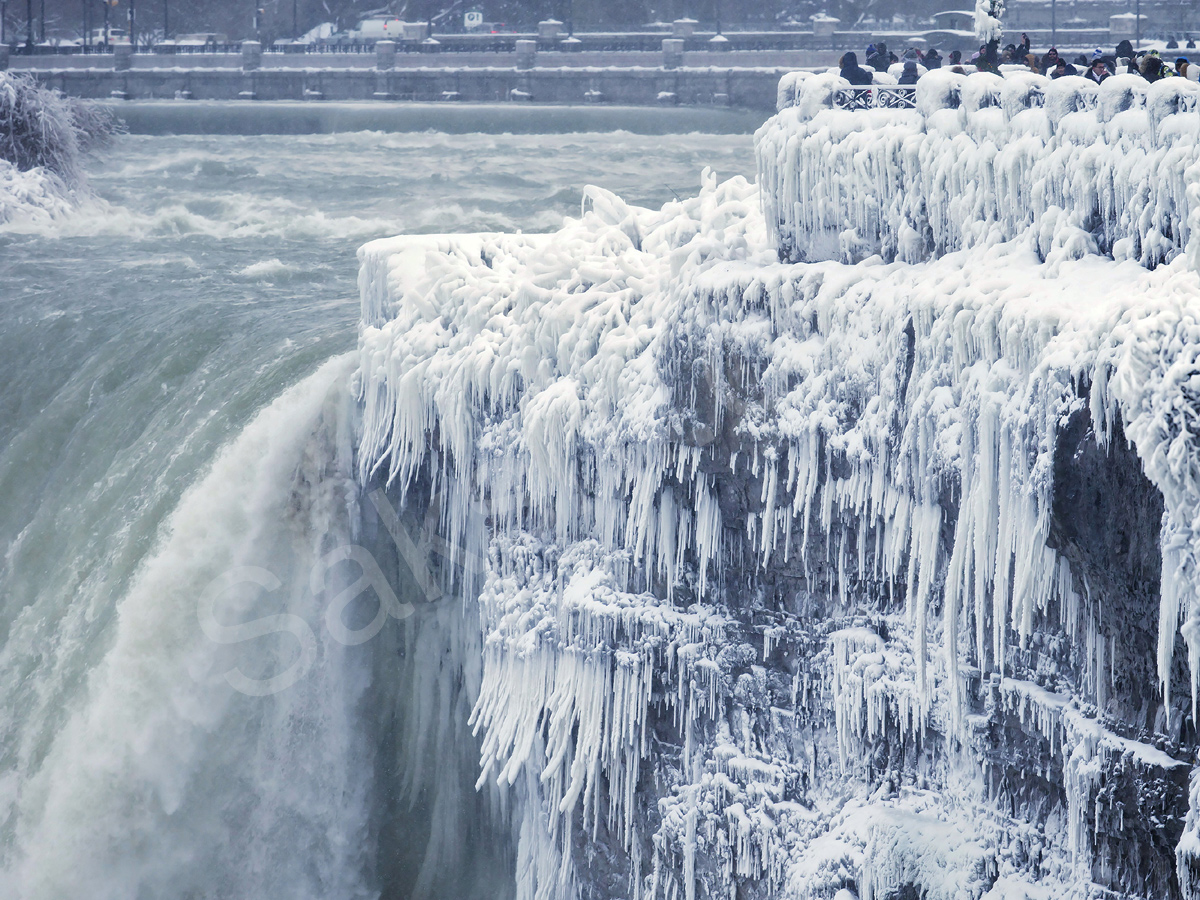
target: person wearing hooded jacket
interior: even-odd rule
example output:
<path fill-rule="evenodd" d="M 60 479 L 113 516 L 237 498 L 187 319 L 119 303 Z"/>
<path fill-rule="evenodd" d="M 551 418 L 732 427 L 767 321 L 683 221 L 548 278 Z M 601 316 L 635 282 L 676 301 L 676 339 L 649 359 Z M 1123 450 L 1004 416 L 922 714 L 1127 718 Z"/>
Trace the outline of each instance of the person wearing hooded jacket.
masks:
<path fill-rule="evenodd" d="M 842 65 L 839 75 L 853 85 L 872 85 L 873 77 L 869 71 L 859 66 L 856 54 L 852 50 L 842 57 Z"/>
<path fill-rule="evenodd" d="M 1078 75 L 1078 70 L 1072 65 L 1067 63 L 1065 59 L 1059 58 L 1054 69 L 1051 70 L 1049 77 L 1052 79 L 1057 79 L 1062 77 Z"/>
<path fill-rule="evenodd" d="M 1140 73 L 1147 81 L 1152 83 L 1157 81 L 1164 77 L 1164 67 L 1160 57 L 1153 52 L 1143 57 L 1140 64 Z"/>
<path fill-rule="evenodd" d="M 875 47 L 875 53 L 869 56 L 866 60 L 867 65 L 872 67 L 878 71 L 885 71 L 890 64 L 889 59 L 890 55 L 885 42 L 879 42 Z"/>
<path fill-rule="evenodd" d="M 903 70 L 897 82 L 900 85 L 915 85 L 920 77 L 915 60 L 910 59 L 904 61 Z"/>

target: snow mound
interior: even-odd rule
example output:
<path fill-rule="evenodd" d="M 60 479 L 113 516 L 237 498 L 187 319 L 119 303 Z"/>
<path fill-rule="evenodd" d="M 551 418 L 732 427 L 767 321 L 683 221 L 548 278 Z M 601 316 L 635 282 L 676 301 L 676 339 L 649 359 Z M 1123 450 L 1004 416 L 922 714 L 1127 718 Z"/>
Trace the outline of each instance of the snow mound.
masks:
<path fill-rule="evenodd" d="M 71 191 L 61 179 L 44 169 L 21 171 L 10 163 L 0 160 L 0 226 L 43 225 L 64 214 L 72 207 Z"/>

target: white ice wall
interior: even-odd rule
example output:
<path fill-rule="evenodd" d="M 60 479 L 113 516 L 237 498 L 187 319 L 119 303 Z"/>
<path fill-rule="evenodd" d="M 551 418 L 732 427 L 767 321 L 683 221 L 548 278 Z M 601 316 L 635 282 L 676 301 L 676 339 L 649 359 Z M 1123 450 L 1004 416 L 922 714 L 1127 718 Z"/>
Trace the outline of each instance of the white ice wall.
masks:
<path fill-rule="evenodd" d="M 1022 238 L 1044 256 L 1057 246 L 1079 255 L 1099 252 L 1153 266 L 1187 251 L 1200 271 L 1200 243 L 1192 240 L 1200 207 L 1200 86 L 1181 77 L 1149 84 L 1137 75 L 1115 75 L 1099 86 L 1079 76 L 1053 80 L 1032 74 L 964 76 L 938 69 L 917 82 L 915 110 L 847 110 L 832 108 L 834 92 L 850 85 L 835 75 L 791 75 L 780 84 L 780 114 L 765 123 L 756 137 L 767 220 L 784 257 L 793 260 L 841 259 L 850 263 L 876 253 L 911 262 L 958 249 Z"/>

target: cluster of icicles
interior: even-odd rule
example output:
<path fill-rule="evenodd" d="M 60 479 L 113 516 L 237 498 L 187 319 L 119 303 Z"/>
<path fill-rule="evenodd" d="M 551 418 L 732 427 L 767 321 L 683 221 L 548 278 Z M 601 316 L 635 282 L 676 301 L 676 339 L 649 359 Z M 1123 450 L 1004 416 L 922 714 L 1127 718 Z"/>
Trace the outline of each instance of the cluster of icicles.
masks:
<path fill-rule="evenodd" d="M 698 840 L 720 849 L 725 887 L 743 877 L 820 893 L 826 868 L 796 862 L 820 846 L 812 813 L 782 798 L 784 778 L 816 761 L 772 756 L 730 693 L 726 629 L 738 599 L 721 593 L 727 566 L 750 555 L 833 572 L 830 600 L 853 613 L 856 582 L 887 583 L 898 597 L 891 621 L 907 631 L 902 649 L 858 630 L 831 636 L 827 682 L 792 686 L 793 729 L 811 692 L 830 714 L 843 769 L 852 773 L 854 749 L 898 721 L 906 733 L 963 734 L 962 659 L 1010 687 L 1007 648 L 1027 641 L 1039 616 L 1059 608 L 1067 634 L 1088 634 L 1088 698 L 1102 707 L 1106 688 L 1105 641 L 1080 613 L 1082 586 L 1048 545 L 1057 428 L 1086 406 L 1100 442 L 1110 441 L 1118 416 L 1167 505 L 1159 665 L 1165 693 L 1179 619 L 1200 672 L 1200 610 L 1195 607 L 1200 464 L 1191 436 L 1200 430 L 1200 388 L 1196 274 L 1178 256 L 1188 237 L 1184 191 L 1149 189 L 1157 162 L 1136 165 L 1134 252 L 1086 256 L 1061 243 L 1040 256 L 1036 207 L 1078 217 L 1083 186 L 1051 186 L 1046 167 L 1097 174 L 1106 149 L 1136 140 L 1116 125 L 1077 133 L 1112 137 L 1083 164 L 1062 136 L 1086 111 L 1050 118 L 1059 101 L 1021 111 L 986 107 L 885 113 L 814 112 L 809 95 L 837 86 L 817 76 L 792 83 L 800 100 L 758 132 L 765 220 L 757 186 L 706 175 L 699 196 L 646 211 L 589 187 L 583 215 L 554 234 L 434 236 L 377 241 L 361 249 L 361 475 L 438 493 L 449 556 L 480 567 L 484 670 L 472 722 L 484 745 L 480 778 L 517 796 L 519 897 L 540 900 L 576 895 L 572 829 L 614 835 L 630 858 L 630 896 L 696 896 Z M 654 710 L 674 720 L 683 736 L 679 776 L 662 801 L 652 860 L 643 860 L 636 792 Z M 778 263 L 838 220 L 885 248 L 924 230 L 928 262 Z M 1041 729 L 1074 764 L 1071 849 L 1086 856 L 1086 808 L 1096 752 L 1119 738 L 1058 718 Z M 714 464 L 754 485 L 759 499 L 734 522 L 723 519 Z M 886 896 L 885 865 L 859 887 Z M 1154 117 L 1154 102 L 1111 117 Z M 964 849 L 976 875 L 994 864 Z M 925 77 L 926 94 L 951 80 Z M 1171 208 L 1170 229 L 1154 217 Z M 702 725 L 721 737 L 701 742 Z"/>
<path fill-rule="evenodd" d="M 1054 246 L 1069 246 L 1075 255 L 1099 252 L 1153 266 L 1186 251 L 1200 270 L 1197 211 L 1200 206 L 1200 86 L 1181 77 L 1150 84 L 1137 75 L 1113 75 L 1100 86 L 1079 76 L 1053 80 L 1034 74 L 964 76 L 940 69 L 922 77 L 916 87 L 916 110 L 845 110 L 836 107 L 837 93 L 851 86 L 837 75 L 798 73 L 786 77 L 780 85 L 780 114 L 759 131 L 757 146 L 768 219 L 784 254 L 795 261 L 827 258 L 855 261 L 875 253 L 911 262 L 963 248 L 1028 236 L 1044 258 Z"/>

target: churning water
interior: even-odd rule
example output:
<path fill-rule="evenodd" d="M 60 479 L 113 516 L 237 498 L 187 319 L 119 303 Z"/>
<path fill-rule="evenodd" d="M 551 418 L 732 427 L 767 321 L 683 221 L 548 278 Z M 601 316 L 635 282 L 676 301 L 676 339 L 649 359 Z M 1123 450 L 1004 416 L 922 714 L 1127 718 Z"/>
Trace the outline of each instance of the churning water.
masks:
<path fill-rule="evenodd" d="M 355 540 L 351 375 L 357 316 L 355 247 L 370 238 L 405 232 L 551 229 L 577 210 L 583 184 L 597 183 L 638 204 L 655 205 L 695 191 L 703 164 L 726 176 L 753 173 L 749 135 L 640 136 L 626 133 L 534 135 L 352 133 L 339 135 L 122 137 L 89 168 L 94 199 L 51 224 L 10 223 L 0 234 L 0 824 L 0 898 L 47 898 L 328 898 L 501 895 L 480 858 L 504 866 L 504 848 L 489 847 L 465 793 L 406 801 L 410 825 L 396 822 L 404 780 L 389 759 L 405 755 L 390 712 L 422 655 L 405 649 L 406 621 L 387 621 L 378 641 L 333 640 L 328 617 L 330 552 Z M 298 676 L 285 691 L 269 680 L 282 672 Z M 380 630 L 369 609 L 358 633 Z M 443 761 L 472 749 L 434 748 Z"/>

